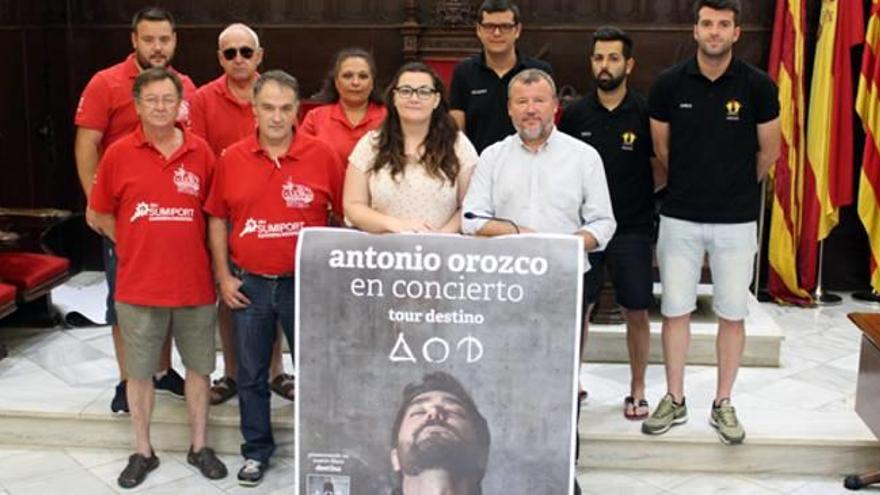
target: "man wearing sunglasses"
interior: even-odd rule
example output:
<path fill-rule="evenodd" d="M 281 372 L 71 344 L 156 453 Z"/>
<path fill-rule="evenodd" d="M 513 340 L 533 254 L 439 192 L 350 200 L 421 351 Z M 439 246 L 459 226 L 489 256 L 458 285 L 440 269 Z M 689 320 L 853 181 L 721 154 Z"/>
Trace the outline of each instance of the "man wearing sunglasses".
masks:
<path fill-rule="evenodd" d="M 260 46 L 257 34 L 246 25 L 235 23 L 225 28 L 218 37 L 218 61 L 224 72 L 221 76 L 199 88 L 193 99 L 191 112 L 192 130 L 206 139 L 212 149 L 218 156 L 224 149 L 254 132 L 255 122 L 252 107 L 253 86 L 258 77 L 257 70 L 263 58 L 263 50 Z"/>
<path fill-rule="evenodd" d="M 235 23 L 226 27 L 218 37 L 218 61 L 224 73 L 216 79 L 200 87 L 192 101 L 191 116 L 193 132 L 205 138 L 218 157 L 222 151 L 234 143 L 253 134 L 256 128 L 252 105 L 254 84 L 259 76 L 257 70 L 262 61 L 264 52 L 256 32 L 245 24 Z M 231 312 L 221 299 L 218 317 L 224 364 L 224 375 L 215 381 L 211 389 L 211 405 L 223 403 L 235 396 L 238 388 L 236 358 L 233 336 Z M 287 399 L 292 399 L 292 376 L 284 374 L 281 362 L 281 339 L 276 339 L 271 368 L 272 389 Z"/>
<path fill-rule="evenodd" d="M 133 17 L 131 39 L 134 52 L 123 61 L 95 74 L 84 89 L 75 116 L 76 133 L 75 144 L 75 157 L 78 174 L 85 196 L 89 198 L 101 155 L 114 142 L 135 130 L 139 123 L 132 94 L 135 78 L 147 68 L 167 68 L 179 77 L 183 85 L 183 101 L 179 104 L 178 122 L 189 124 L 189 101 L 195 92 L 195 86 L 190 78 L 170 68 L 176 45 L 175 22 L 169 11 L 156 7 L 140 9 Z M 118 413 L 129 413 L 126 390 L 125 357 L 120 331 L 116 321 L 114 298 L 116 263 L 115 246 L 105 237 L 102 251 L 108 286 L 106 322 L 113 326 L 112 333 L 121 380 L 117 386 L 111 404 L 111 412 Z M 160 364 L 161 372 L 155 377 L 155 387 L 160 391 L 183 397 L 183 379 L 170 366 L 170 340 L 166 340 Z M 94 218 L 87 212 L 86 220 L 90 227 L 95 228 Z"/>
<path fill-rule="evenodd" d="M 479 152 L 488 146 L 516 132 L 507 113 L 507 87 L 513 76 L 528 68 L 536 68 L 552 74 L 550 64 L 524 56 L 516 50 L 516 41 L 521 33 L 520 11 L 516 5 L 507 0 L 485 0 L 477 11 L 476 34 L 484 48 L 481 53 L 459 63 L 454 71 L 450 87 L 450 99 L 451 115 Z"/>

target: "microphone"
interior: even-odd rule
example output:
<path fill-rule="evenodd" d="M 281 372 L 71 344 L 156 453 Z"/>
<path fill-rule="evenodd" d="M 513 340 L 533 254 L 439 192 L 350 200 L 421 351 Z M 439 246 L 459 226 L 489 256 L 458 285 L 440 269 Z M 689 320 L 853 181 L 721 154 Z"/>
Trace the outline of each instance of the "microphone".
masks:
<path fill-rule="evenodd" d="M 513 221 L 509 219 L 499 217 L 482 215 L 469 211 L 463 213 L 464 218 L 469 220 L 478 219 L 492 220 L 510 224 L 515 230 L 517 235 L 521 233 L 519 228 L 517 224 Z"/>

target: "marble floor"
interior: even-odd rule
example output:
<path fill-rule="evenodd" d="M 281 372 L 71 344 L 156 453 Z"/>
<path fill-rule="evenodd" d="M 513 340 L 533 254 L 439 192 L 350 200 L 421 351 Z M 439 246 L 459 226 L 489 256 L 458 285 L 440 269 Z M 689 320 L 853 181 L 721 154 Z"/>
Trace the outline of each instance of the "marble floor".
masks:
<path fill-rule="evenodd" d="M 784 331 L 786 338 L 782 345 L 782 365 L 778 368 L 742 368 L 736 386 L 734 403 L 740 411 L 746 428 L 759 429 L 757 412 L 770 410 L 787 414 L 833 412 L 849 413 L 853 410 L 860 334 L 844 315 L 853 311 L 880 311 L 880 306 L 857 302 L 845 295 L 843 305 L 813 309 L 784 308 L 765 303 L 764 308 Z M 0 339 L 9 346 L 10 356 L 0 362 L 0 411 L 43 411 L 45 415 L 105 409 L 117 376 L 109 332 L 103 327 L 88 329 L 62 330 L 2 329 Z M 119 492 L 115 480 L 130 451 L 113 449 L 41 447 L 0 443 L 0 494 L 95 494 Z M 579 478 L 585 493 L 603 494 L 628 493 L 670 493 L 693 494 L 715 493 L 822 494 L 845 493 L 839 474 L 823 476 L 767 474 L 749 472 L 721 474 L 708 472 L 581 468 Z M 292 458 L 279 456 L 259 489 L 241 489 L 233 478 L 242 461 L 236 456 L 222 455 L 233 475 L 218 482 L 208 482 L 187 464 L 183 452 L 159 452 L 161 465 L 136 492 L 143 493 L 290 493 L 293 480 Z M 584 415 L 621 428 L 636 428 L 619 417 L 619 405 L 628 388 L 628 366 L 621 364 L 586 364 L 581 375 L 591 394 Z M 95 320 L 102 321 L 102 274 L 82 273 L 52 295 L 62 309 L 75 309 Z M 715 369 L 707 366 L 689 366 L 686 379 L 687 393 L 691 407 L 707 406 L 713 395 Z M 651 365 L 648 372 L 648 396 L 653 406 L 665 391 L 662 366 Z M 840 427 L 864 432 L 865 427 L 852 413 L 847 415 L 851 424 Z M 702 424 L 700 430 L 711 436 L 709 428 Z M 273 407 L 291 407 L 281 402 Z M 694 412 L 690 423 L 698 423 Z"/>

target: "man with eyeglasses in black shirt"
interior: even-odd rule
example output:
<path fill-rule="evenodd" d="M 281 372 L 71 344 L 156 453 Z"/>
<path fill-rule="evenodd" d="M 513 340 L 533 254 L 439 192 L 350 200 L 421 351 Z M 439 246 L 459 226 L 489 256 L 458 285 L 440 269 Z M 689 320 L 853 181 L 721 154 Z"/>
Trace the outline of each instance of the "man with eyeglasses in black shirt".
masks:
<path fill-rule="evenodd" d="M 476 34 L 484 48 L 481 53 L 463 61 L 456 66 L 450 86 L 450 114 L 474 145 L 478 152 L 515 132 L 507 111 L 507 91 L 510 80 L 518 73 L 528 68 L 536 68 L 553 75 L 549 63 L 521 55 L 516 48 L 516 42 L 522 31 L 519 8 L 507 0 L 487 0 L 482 3 L 477 12 Z"/>

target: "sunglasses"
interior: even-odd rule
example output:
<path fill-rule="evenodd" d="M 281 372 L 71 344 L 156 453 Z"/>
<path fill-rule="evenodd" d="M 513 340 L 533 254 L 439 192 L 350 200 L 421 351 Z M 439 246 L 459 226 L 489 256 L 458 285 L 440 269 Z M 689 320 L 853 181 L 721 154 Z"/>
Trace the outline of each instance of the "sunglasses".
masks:
<path fill-rule="evenodd" d="M 232 47 L 226 49 L 221 52 L 224 58 L 228 61 L 235 60 L 236 56 L 240 54 L 242 58 L 249 60 L 253 57 L 255 53 L 255 49 L 250 47 L 245 46 L 240 48 Z"/>

